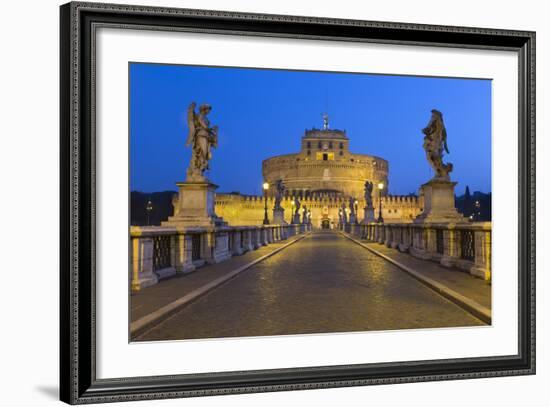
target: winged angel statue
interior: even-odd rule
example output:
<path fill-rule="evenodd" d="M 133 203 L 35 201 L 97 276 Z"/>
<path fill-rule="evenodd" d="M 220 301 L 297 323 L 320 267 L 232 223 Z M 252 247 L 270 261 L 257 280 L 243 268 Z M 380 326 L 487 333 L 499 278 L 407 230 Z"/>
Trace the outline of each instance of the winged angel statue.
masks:
<path fill-rule="evenodd" d="M 447 133 L 443 122 L 442 113 L 437 110 L 431 110 L 432 116 L 427 126 L 422 131 L 425 136 L 423 146 L 425 150 L 427 159 L 432 168 L 434 169 L 435 173 L 434 179 L 445 180 L 450 180 L 449 173 L 452 171 L 453 167 L 452 163 L 443 164 L 443 151 L 449 154 L 447 143 Z"/>
<path fill-rule="evenodd" d="M 186 145 L 192 147 L 192 157 L 187 172 L 187 181 L 205 181 L 206 179 L 203 174 L 205 170 L 209 170 L 209 161 L 212 157 L 211 148 L 216 148 L 218 140 L 218 126 L 210 127 L 210 123 L 207 117 L 212 108 L 207 104 L 202 104 L 199 108 L 199 113 L 195 112 L 196 103 L 194 102 L 188 106 L 187 119 L 189 132 Z"/>

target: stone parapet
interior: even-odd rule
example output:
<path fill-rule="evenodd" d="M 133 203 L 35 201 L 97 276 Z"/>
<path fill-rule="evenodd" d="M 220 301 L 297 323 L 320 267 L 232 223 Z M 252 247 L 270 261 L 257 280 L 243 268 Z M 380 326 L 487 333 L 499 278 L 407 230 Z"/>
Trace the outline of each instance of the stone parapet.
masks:
<path fill-rule="evenodd" d="M 379 243 L 403 252 L 407 252 L 418 258 L 435 261 L 446 267 L 458 268 L 487 281 L 491 281 L 492 270 L 491 265 L 491 233 L 492 229 L 491 222 L 453 223 L 429 223 L 421 224 L 411 223 L 407 224 L 401 223 L 394 224 L 374 223 L 358 225 L 361 229 L 359 233 L 362 239 Z"/>
<path fill-rule="evenodd" d="M 131 290 L 135 292 L 155 284 L 160 280 L 179 274 L 189 273 L 204 265 L 222 262 L 230 258 L 258 248 L 311 230 L 311 225 L 262 225 L 264 226 L 176 227 L 161 226 L 139 227 L 132 226 L 130 230 L 131 248 Z"/>

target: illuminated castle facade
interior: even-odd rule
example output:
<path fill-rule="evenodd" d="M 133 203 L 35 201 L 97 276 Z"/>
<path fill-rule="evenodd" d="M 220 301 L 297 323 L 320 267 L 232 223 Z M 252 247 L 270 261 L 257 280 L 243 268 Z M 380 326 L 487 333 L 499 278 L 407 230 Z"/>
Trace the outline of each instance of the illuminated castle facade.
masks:
<path fill-rule="evenodd" d="M 368 180 L 375 185 L 372 196 L 376 215 L 382 198 L 382 215 L 385 220 L 395 222 L 411 222 L 422 210 L 422 197 L 412 196 L 392 196 L 388 194 L 388 185 L 389 163 L 385 159 L 370 155 L 350 152 L 350 140 L 345 131 L 328 128 L 328 116 L 325 115 L 323 128 L 306 130 L 301 139 L 301 152 L 276 156 L 265 159 L 262 164 L 263 179 L 272 187 L 267 190 L 269 214 L 273 208 L 276 184 L 280 179 L 285 187 L 285 196 L 282 205 L 285 210 L 285 220 L 290 223 L 296 200 L 300 202 L 301 210 L 305 207 L 311 214 L 311 221 L 314 227 L 335 227 L 341 218 L 341 210 L 356 211 L 359 223 L 363 218 L 365 203 L 364 196 L 365 184 Z M 247 196 L 234 194 L 216 194 L 216 213 L 233 225 L 261 224 L 264 218 L 264 196 Z M 378 185 L 384 186 L 379 190 Z"/>

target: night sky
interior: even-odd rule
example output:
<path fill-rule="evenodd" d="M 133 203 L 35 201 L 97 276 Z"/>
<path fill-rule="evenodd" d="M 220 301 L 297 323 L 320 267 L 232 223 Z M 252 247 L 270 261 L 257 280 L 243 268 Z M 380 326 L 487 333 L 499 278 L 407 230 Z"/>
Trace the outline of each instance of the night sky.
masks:
<path fill-rule="evenodd" d="M 186 111 L 190 102 L 209 103 L 213 108 L 209 116 L 211 124 L 219 126 L 219 144 L 210 163 L 209 179 L 220 187 L 217 192 L 238 191 L 245 194 L 261 194 L 261 160 L 275 155 L 299 152 L 301 138 L 305 129 L 322 127 L 322 112 L 329 114 L 331 128 L 347 130 L 351 152 L 377 155 L 389 161 L 390 171 L 389 186 L 391 194 L 406 194 L 417 191 L 418 187 L 433 176 L 422 147 L 423 137 L 421 130 L 428 122 L 433 108 L 442 111 L 447 132 L 450 154 L 443 159 L 454 164 L 451 180 L 459 182 L 455 191 L 461 195 L 468 184 L 471 191 L 491 192 L 491 80 L 486 80 L 317 72 L 163 65 L 132 63 L 130 67 L 130 190 L 149 192 L 177 189 L 174 182 L 183 181 L 190 158 L 190 148 L 184 147 L 187 136 Z"/>

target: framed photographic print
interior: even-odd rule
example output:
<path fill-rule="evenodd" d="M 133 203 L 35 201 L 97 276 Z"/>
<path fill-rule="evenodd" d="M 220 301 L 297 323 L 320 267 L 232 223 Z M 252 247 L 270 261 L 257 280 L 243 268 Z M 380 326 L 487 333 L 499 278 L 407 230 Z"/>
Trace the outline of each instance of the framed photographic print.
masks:
<path fill-rule="evenodd" d="M 61 5 L 61 400 L 71 404 L 531 374 L 535 370 L 535 33 L 519 31 L 86 3 Z"/>

